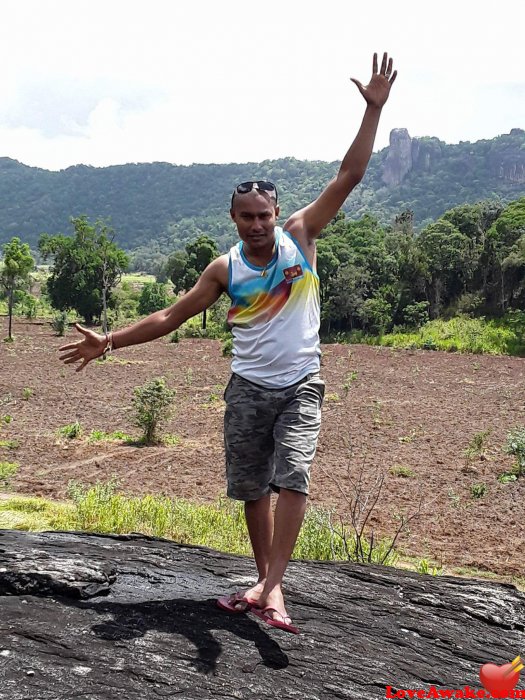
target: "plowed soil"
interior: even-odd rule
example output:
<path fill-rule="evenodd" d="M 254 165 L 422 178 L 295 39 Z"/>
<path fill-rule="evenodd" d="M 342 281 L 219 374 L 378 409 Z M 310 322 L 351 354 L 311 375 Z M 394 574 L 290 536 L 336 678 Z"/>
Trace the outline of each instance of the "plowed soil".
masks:
<path fill-rule="evenodd" d="M 321 373 L 327 384 L 322 427 L 312 481 L 311 504 L 333 507 L 347 521 L 355 482 L 362 473 L 365 493 L 372 493 L 377 474 L 384 474 L 383 488 L 371 519 L 376 536 L 395 533 L 400 513 L 408 516 L 421 508 L 420 512 L 399 542 L 405 554 L 434 559 L 445 567 L 473 567 L 502 574 L 523 575 L 525 511 L 525 478 L 503 485 L 496 477 L 512 468 L 513 459 L 502 450 L 509 430 L 525 424 L 525 387 L 524 360 L 518 358 L 464 355 L 422 351 L 399 351 L 365 346 L 325 345 Z M 81 374 L 58 361 L 57 347 L 76 338 L 76 331 L 70 331 L 66 339 L 56 337 L 48 324 L 18 322 L 15 326 L 16 343 L 0 343 L 0 415 L 11 415 L 11 422 L 0 427 L 0 440 L 18 440 L 19 448 L 0 447 L 0 461 L 17 461 L 21 468 L 11 484 L 11 491 L 59 499 L 65 498 L 69 480 L 91 483 L 117 477 L 124 491 L 135 494 L 156 493 L 210 502 L 225 492 L 222 424 L 224 405 L 221 397 L 229 377 L 229 359 L 222 357 L 219 341 L 188 339 L 174 345 L 165 339 L 119 351 L 107 362 L 90 364 Z M 86 437 L 92 430 L 120 431 L 139 436 L 141 431 L 133 425 L 131 407 L 133 388 L 161 375 L 176 392 L 176 412 L 163 431 L 181 438 L 176 446 L 136 447 L 117 442 L 91 444 Z M 57 428 L 78 420 L 84 429 L 84 438 L 72 440 L 57 437 Z M 486 433 L 480 450 L 464 455 L 476 434 Z"/>

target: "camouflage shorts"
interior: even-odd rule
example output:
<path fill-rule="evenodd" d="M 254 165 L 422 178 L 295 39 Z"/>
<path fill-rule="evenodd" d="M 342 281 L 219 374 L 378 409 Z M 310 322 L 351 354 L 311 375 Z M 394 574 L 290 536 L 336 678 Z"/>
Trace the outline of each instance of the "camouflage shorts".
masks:
<path fill-rule="evenodd" d="M 233 374 L 224 393 L 226 404 L 224 427 L 228 497 L 244 501 L 257 500 L 270 492 L 284 488 L 308 494 L 310 466 L 314 458 L 321 421 L 321 408 L 325 387 L 324 381 L 315 373 L 308 376 L 296 384 L 282 389 L 268 389 Z"/>

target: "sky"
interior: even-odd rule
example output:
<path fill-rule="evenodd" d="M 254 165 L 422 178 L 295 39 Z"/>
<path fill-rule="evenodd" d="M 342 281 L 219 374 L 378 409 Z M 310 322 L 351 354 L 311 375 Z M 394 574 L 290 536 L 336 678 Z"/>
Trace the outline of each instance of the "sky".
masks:
<path fill-rule="evenodd" d="M 435 136 L 448 143 L 490 139 L 515 127 L 525 128 L 525 56 L 524 52 L 525 0 L 500 0 L 496 3 L 408 0 L 359 2 L 349 0 L 240 2 L 233 0 L 1 0 L 2 40 L 0 44 L 0 155 L 54 171 L 81 163 L 100 167 L 115 164 L 162 161 L 176 164 L 248 162 L 291 156 L 301 159 L 340 161 L 357 132 L 366 105 L 350 77 L 369 82 L 373 53 L 387 51 L 399 73 L 381 117 L 374 150 L 387 146 L 392 128 L 406 128 L 412 137 Z"/>

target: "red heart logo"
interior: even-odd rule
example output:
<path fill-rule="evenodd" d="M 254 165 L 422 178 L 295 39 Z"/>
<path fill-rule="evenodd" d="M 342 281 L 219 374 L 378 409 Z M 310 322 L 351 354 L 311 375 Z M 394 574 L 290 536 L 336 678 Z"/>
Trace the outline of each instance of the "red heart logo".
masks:
<path fill-rule="evenodd" d="M 513 663 L 508 663 L 500 666 L 490 663 L 482 665 L 479 675 L 481 682 L 487 691 L 497 698 L 504 698 L 509 696 L 510 692 L 514 689 L 518 682 L 519 678 L 519 671 L 511 671 Z"/>

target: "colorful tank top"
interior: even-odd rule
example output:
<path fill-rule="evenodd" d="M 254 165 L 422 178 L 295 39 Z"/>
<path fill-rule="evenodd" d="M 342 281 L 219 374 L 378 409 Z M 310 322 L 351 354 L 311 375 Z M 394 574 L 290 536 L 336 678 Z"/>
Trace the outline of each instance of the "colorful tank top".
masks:
<path fill-rule="evenodd" d="M 248 380 L 268 388 L 280 388 L 292 385 L 309 373 L 319 371 L 321 354 L 319 336 L 320 314 L 319 291 L 319 277 L 308 262 L 296 240 L 287 232 L 275 228 L 276 249 L 273 258 L 265 268 L 252 265 L 243 253 L 243 241 L 231 248 L 229 255 L 229 279 L 228 290 L 232 303 L 227 318 L 233 334 L 233 350 L 232 371 Z"/>

